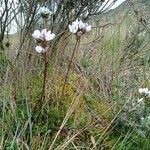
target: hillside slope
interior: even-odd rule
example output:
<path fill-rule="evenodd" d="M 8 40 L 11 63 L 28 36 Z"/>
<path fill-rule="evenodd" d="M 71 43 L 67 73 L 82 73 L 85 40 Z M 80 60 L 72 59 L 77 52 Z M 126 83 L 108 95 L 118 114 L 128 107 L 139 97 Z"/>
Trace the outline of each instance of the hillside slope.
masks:
<path fill-rule="evenodd" d="M 113 9 L 99 16 L 96 16 L 96 19 L 108 22 L 113 21 L 120 21 L 120 19 L 122 19 L 125 15 L 128 16 L 130 15 L 130 17 L 136 17 L 140 19 L 144 19 L 147 23 L 148 25 L 150 22 L 150 1 L 148 0 L 128 0 L 124 2 L 119 6 L 115 9 Z"/>

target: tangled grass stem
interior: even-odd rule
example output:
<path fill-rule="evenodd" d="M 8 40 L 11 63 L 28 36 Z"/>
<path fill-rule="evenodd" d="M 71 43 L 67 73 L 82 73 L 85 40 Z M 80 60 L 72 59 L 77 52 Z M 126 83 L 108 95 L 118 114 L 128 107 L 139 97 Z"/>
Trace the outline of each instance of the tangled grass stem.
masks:
<path fill-rule="evenodd" d="M 47 77 L 48 63 L 48 53 L 46 53 L 48 52 L 44 53 L 44 74 L 42 86 L 41 100 L 42 102 L 45 98 L 45 93 L 46 81 Z"/>
<path fill-rule="evenodd" d="M 58 100 L 57 104 L 57 108 L 59 108 L 62 97 L 63 99 L 65 89 L 65 85 L 66 85 L 69 74 L 71 67 L 73 59 L 75 55 L 75 52 L 79 50 L 78 49 L 80 44 L 80 37 L 78 36 L 77 35 L 76 40 L 75 47 L 74 47 L 71 57 L 70 61 L 68 65 L 67 73 L 66 73 L 64 82 L 61 95 L 59 99 Z"/>

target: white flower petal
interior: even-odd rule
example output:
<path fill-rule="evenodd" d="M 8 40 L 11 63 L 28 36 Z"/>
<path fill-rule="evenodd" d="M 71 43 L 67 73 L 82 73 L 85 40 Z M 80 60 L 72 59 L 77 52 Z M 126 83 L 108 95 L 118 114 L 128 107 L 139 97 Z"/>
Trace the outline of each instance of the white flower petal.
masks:
<path fill-rule="evenodd" d="M 46 51 L 45 50 L 44 48 L 40 46 L 36 46 L 35 49 L 38 53 L 42 53 Z"/>
<path fill-rule="evenodd" d="M 89 32 L 91 29 L 91 25 L 90 25 L 87 23 L 83 23 L 82 20 L 78 21 L 78 19 L 74 21 L 74 23 L 73 21 L 71 25 L 69 25 L 69 28 L 70 32 L 74 33 L 78 33 L 77 32 L 82 30 L 86 32 Z"/>
<path fill-rule="evenodd" d="M 36 40 L 39 39 L 40 39 L 40 34 L 41 34 L 39 30 L 35 30 L 32 35 L 32 37 L 36 39 Z"/>
<path fill-rule="evenodd" d="M 78 27 L 79 25 L 79 29 L 83 29 L 83 31 L 86 27 L 86 24 L 84 23 L 80 20 L 79 23 Z"/>
<path fill-rule="evenodd" d="M 73 29 L 72 25 L 69 25 L 69 29 L 71 33 Z"/>
<path fill-rule="evenodd" d="M 42 13 L 47 14 L 49 13 L 49 9 L 46 7 L 44 8 Z"/>
<path fill-rule="evenodd" d="M 72 25 L 78 26 L 79 24 L 79 22 L 77 18 L 73 23 L 72 21 Z"/>
<path fill-rule="evenodd" d="M 43 29 L 40 34 L 40 38 L 41 40 L 45 40 L 46 34 L 47 34 L 47 30 L 45 29 Z"/>
<path fill-rule="evenodd" d="M 149 98 L 150 96 L 150 90 L 147 92 L 148 96 Z"/>
<path fill-rule="evenodd" d="M 138 90 L 140 94 L 144 94 L 147 95 L 149 91 L 148 88 L 139 88 L 139 90 Z"/>
<path fill-rule="evenodd" d="M 50 41 L 50 39 L 49 39 L 51 35 L 51 31 L 50 30 L 46 33 L 45 38 L 46 41 Z"/>
<path fill-rule="evenodd" d="M 55 34 L 53 32 L 51 35 L 51 31 L 48 31 L 45 38 L 46 41 L 49 41 L 55 38 Z"/>
<path fill-rule="evenodd" d="M 52 33 L 50 29 L 47 33 L 47 34 L 51 34 Z"/>
<path fill-rule="evenodd" d="M 45 34 L 44 35 L 47 33 L 47 29 L 42 29 L 41 32 L 41 34 Z"/>
<path fill-rule="evenodd" d="M 74 25 L 69 25 L 69 28 L 70 32 L 75 33 L 78 31 L 78 26 Z"/>
<path fill-rule="evenodd" d="M 91 31 L 92 28 L 91 25 L 87 25 L 89 26 L 86 26 L 86 30 L 87 32 Z"/>

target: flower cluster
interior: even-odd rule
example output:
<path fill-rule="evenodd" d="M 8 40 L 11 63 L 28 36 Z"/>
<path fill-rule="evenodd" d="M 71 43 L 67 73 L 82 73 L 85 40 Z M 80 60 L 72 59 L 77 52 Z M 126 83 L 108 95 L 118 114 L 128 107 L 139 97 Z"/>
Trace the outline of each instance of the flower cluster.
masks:
<path fill-rule="evenodd" d="M 43 29 L 42 31 L 36 30 L 34 31 L 32 35 L 35 40 L 39 43 L 41 44 L 39 46 L 38 44 L 35 48 L 35 50 L 39 53 L 45 53 L 47 51 L 47 47 L 46 46 L 48 41 L 50 41 L 54 39 L 55 38 L 55 34 L 53 33 L 51 33 L 50 29 L 48 32 L 47 29 Z"/>
<path fill-rule="evenodd" d="M 49 18 L 47 17 L 53 13 L 46 7 L 42 7 L 39 9 L 39 13 L 43 19 Z"/>
<path fill-rule="evenodd" d="M 55 34 L 53 33 L 51 33 L 50 29 L 48 32 L 47 29 L 44 29 L 40 31 L 39 30 L 35 30 L 32 35 L 32 37 L 40 44 L 36 46 L 35 49 L 38 53 L 44 53 L 46 52 L 48 48 L 47 47 L 47 42 L 53 40 L 55 38 Z M 89 23 L 84 23 L 80 20 L 79 22 L 78 19 L 75 21 L 71 23 L 73 24 L 69 25 L 70 32 L 77 35 L 78 36 L 80 36 L 85 33 L 90 31 L 91 29 L 91 25 L 87 24 Z M 43 13 L 44 11 L 46 15 L 47 14 L 49 10 L 47 8 L 43 8 Z"/>
<path fill-rule="evenodd" d="M 78 18 L 76 21 L 72 22 L 71 26 L 70 24 L 69 27 L 70 32 L 71 32 L 77 35 L 78 36 L 80 36 L 85 33 L 90 31 L 91 29 L 91 25 L 87 24 L 89 23 L 84 23 L 80 20 L 79 22 Z"/>
<path fill-rule="evenodd" d="M 141 96 L 146 96 L 150 97 L 150 90 L 147 88 L 139 88 L 139 91 L 138 89 L 139 94 L 143 95 Z"/>
<path fill-rule="evenodd" d="M 119 120 L 117 121 L 123 125 L 121 126 L 129 127 L 129 126 L 133 128 L 139 135 L 145 138 L 149 137 L 150 136 L 149 132 L 150 133 L 150 100 L 150 90 L 147 88 L 140 88 L 139 87 L 138 92 L 140 95 L 140 97 L 136 99 L 133 99 L 127 102 L 125 106 L 120 114 L 117 119 Z"/>
<path fill-rule="evenodd" d="M 49 9 L 46 7 L 42 7 L 41 9 L 41 13 L 45 14 L 49 14 Z"/>

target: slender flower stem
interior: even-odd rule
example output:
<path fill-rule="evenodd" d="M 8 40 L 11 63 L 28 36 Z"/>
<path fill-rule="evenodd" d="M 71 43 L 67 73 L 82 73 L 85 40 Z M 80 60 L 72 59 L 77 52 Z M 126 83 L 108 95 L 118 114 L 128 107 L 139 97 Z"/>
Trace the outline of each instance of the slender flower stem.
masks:
<path fill-rule="evenodd" d="M 47 77 L 48 63 L 48 52 L 45 52 L 44 55 L 44 72 L 43 83 L 41 96 L 41 100 L 42 102 L 45 98 L 45 93 L 46 83 Z"/>
<path fill-rule="evenodd" d="M 68 65 L 67 73 L 66 73 L 64 82 L 61 95 L 59 99 L 58 100 L 57 107 L 58 109 L 60 104 L 62 97 L 63 99 L 65 88 L 69 74 L 71 67 L 74 56 L 76 51 L 78 51 L 78 50 L 80 43 L 80 38 L 81 37 L 77 36 L 76 41 L 76 43 L 72 53 L 70 61 Z"/>

